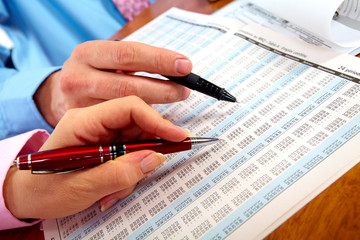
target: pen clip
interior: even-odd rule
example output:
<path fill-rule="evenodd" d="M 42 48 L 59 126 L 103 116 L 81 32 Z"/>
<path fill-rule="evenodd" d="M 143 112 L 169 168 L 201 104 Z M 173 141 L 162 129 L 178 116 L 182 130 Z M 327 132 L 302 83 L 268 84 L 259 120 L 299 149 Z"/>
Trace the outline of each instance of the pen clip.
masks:
<path fill-rule="evenodd" d="M 80 167 L 80 168 L 67 169 L 51 170 L 31 170 L 31 173 L 34 174 L 55 174 L 53 173 L 58 174 L 67 173 L 80 170 L 83 169 L 84 169 L 84 167 Z"/>

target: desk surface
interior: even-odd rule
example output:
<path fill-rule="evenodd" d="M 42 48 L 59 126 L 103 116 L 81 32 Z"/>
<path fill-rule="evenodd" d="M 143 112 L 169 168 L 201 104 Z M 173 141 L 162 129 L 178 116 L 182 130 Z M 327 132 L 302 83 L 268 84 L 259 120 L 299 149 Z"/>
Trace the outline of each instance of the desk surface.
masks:
<path fill-rule="evenodd" d="M 360 239 L 360 205 L 358 201 L 360 198 L 360 164 L 357 165 L 340 178 L 284 223 L 265 238 L 269 240 L 274 239 Z M 151 7 L 146 10 L 112 37 L 112 39 L 122 39 L 171 7 L 175 7 L 207 14 L 214 12 L 233 0 L 221 0 L 215 3 L 210 3 L 206 0 L 157 0 Z M 0 231 L 0 239 L 44 239 L 43 234 L 40 230 L 40 225 L 38 224 L 33 226 L 25 228 L 2 231 Z"/>

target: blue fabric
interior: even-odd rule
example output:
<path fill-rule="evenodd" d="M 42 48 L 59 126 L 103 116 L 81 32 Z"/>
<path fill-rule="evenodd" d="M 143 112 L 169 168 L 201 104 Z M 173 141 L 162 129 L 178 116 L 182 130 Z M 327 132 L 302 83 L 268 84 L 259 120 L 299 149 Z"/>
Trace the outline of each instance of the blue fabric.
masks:
<path fill-rule="evenodd" d="M 76 45 L 89 40 L 106 40 L 119 30 L 126 22 L 114 5 L 111 0 L 0 0 L 0 27 L 4 29 L 14 44 L 12 51 L 0 46 L 0 139 L 8 137 L 37 128 L 43 128 L 50 132 L 53 130 L 42 117 L 38 111 L 32 97 L 36 90 L 47 76 L 61 67 L 65 60 L 69 58 Z M 8 61 L 11 55 L 13 67 Z"/>

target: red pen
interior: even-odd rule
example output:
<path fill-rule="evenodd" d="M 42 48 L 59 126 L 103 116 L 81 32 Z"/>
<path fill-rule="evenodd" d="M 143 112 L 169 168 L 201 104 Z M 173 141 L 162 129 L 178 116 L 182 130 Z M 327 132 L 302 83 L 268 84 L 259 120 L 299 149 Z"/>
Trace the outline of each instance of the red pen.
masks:
<path fill-rule="evenodd" d="M 117 143 L 109 146 L 89 146 L 71 147 L 44 151 L 26 155 L 21 155 L 15 159 L 15 163 L 18 169 L 23 170 L 30 170 L 34 173 L 40 174 L 43 173 L 60 173 L 92 167 L 105 162 L 109 160 L 113 160 L 117 157 L 132 152 L 146 149 L 165 154 L 189 150 L 194 146 L 204 146 L 213 143 L 219 139 L 216 138 L 189 137 L 180 142 L 172 142 L 160 139 L 154 139 L 132 142 Z"/>

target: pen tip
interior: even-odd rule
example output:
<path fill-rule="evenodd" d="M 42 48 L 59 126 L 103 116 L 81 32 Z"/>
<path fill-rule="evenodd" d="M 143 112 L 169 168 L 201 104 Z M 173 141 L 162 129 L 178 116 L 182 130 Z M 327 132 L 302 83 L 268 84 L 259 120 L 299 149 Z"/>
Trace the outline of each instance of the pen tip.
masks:
<path fill-rule="evenodd" d="M 225 90 L 224 91 L 221 97 L 221 100 L 224 100 L 230 102 L 237 102 L 236 98 L 235 97 Z"/>
<path fill-rule="evenodd" d="M 203 146 L 214 143 L 220 139 L 216 138 L 208 138 L 194 137 L 190 137 L 192 145 L 193 146 Z"/>

